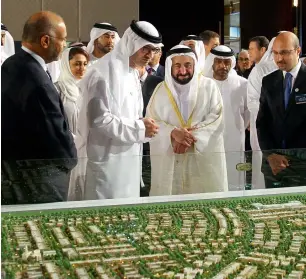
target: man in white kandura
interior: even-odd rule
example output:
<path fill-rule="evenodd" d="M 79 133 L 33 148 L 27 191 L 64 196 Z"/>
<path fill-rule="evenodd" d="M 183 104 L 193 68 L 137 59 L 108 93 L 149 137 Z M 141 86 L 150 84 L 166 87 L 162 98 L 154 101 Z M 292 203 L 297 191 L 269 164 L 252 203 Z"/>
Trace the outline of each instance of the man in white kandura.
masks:
<path fill-rule="evenodd" d="M 117 28 L 109 23 L 103 22 L 105 23 L 95 23 L 90 33 L 90 40 L 87 46 L 86 50 L 89 54 L 90 58 L 89 66 L 93 65 L 94 64 L 101 58 L 114 49 L 114 47 L 120 40 L 119 34 L 118 33 Z"/>
<path fill-rule="evenodd" d="M 14 54 L 15 54 L 15 49 L 14 40 L 10 33 L 5 25 L 1 23 L 1 66 L 6 59 Z"/>
<path fill-rule="evenodd" d="M 185 37 L 184 37 L 180 43 L 181 45 L 185 45 L 189 47 L 195 51 L 198 61 L 199 69 L 201 73 L 203 73 L 205 64 L 206 57 L 204 44 L 201 37 L 194 35 L 189 35 Z"/>
<path fill-rule="evenodd" d="M 221 45 L 212 49 L 206 60 L 206 66 L 212 70 L 208 72 L 208 77 L 212 77 L 216 82 L 223 98 L 224 114 L 224 123 L 225 127 L 224 136 L 224 144 L 226 153 L 227 169 L 229 189 L 244 189 L 245 183 L 245 172 L 239 171 L 236 168 L 237 164 L 245 162 L 245 129 L 247 128 L 249 121 L 249 112 L 247 108 L 247 80 L 237 74 L 235 70 L 236 61 L 234 52 L 231 48 Z"/>
<path fill-rule="evenodd" d="M 158 135 L 150 140 L 150 151 L 152 170 L 150 196 L 226 191 L 228 187 L 227 183 L 226 162 L 224 151 L 223 134 L 223 107 L 222 98 L 216 83 L 200 74 L 196 56 L 192 49 L 183 45 L 177 45 L 170 50 L 165 65 L 165 81 L 157 86 L 151 98 L 147 108 L 146 116 L 154 119 L 160 127 Z"/>
<path fill-rule="evenodd" d="M 162 37 L 153 25 L 144 21 L 132 21 L 131 25 L 125 32 L 122 38 L 113 51 L 106 55 L 90 68 L 84 78 L 79 84 L 83 95 L 83 102 L 80 113 L 78 133 L 75 145 L 86 145 L 88 158 L 85 189 L 85 199 L 127 198 L 140 196 L 142 157 L 142 144 L 158 132 L 158 127 L 152 119 L 143 118 L 143 103 L 140 80 L 137 68 L 142 66 L 150 60 L 158 48 L 162 47 Z"/>
<path fill-rule="evenodd" d="M 262 153 L 259 144 L 257 135 L 256 122 L 257 116 L 259 109 L 259 101 L 261 93 L 262 81 L 263 77 L 279 69 L 278 68 L 274 61 L 272 53 L 272 48 L 275 38 L 275 36 L 270 42 L 267 50 L 259 62 L 255 66 L 252 70 L 248 78 L 247 105 L 250 112 L 250 142 L 252 149 L 252 189 L 265 189 L 265 184 L 264 177 L 261 171 L 262 161 Z"/>

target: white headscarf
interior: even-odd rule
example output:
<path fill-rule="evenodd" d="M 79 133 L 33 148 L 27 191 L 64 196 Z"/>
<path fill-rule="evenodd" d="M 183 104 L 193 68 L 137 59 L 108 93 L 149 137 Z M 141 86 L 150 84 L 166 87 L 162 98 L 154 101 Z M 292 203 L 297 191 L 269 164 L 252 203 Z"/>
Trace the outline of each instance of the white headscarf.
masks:
<path fill-rule="evenodd" d="M 15 54 L 15 49 L 14 40 L 13 38 L 7 29 L 5 25 L 1 23 L 1 31 L 4 31 L 5 33 L 5 41 L 4 46 L 1 47 L 2 51 L 2 62 L 9 57 Z"/>
<path fill-rule="evenodd" d="M 119 42 L 110 53 L 106 54 L 105 56 L 92 66 L 88 73 L 89 75 L 91 71 L 97 70 L 101 73 L 108 86 L 107 90 L 112 97 L 114 102 L 116 103 L 117 111 L 120 114 L 123 101 L 125 96 L 128 92 L 126 92 L 127 88 L 125 85 L 126 79 L 129 73 L 129 58 L 140 49 L 146 45 L 151 45 L 156 48 L 158 47 L 160 48 L 164 45 L 161 43 L 155 43 L 143 38 L 138 35 L 132 30 L 131 25 L 124 33 L 124 34 Z M 145 21 L 138 21 L 135 25 L 145 33 L 151 36 L 155 37 L 159 37 L 160 35 L 156 28 L 150 23 Z"/>
<path fill-rule="evenodd" d="M 68 48 L 64 50 L 62 54 L 62 58 L 60 64 L 60 75 L 58 79 L 58 84 L 65 98 L 66 98 L 74 102 L 76 102 L 79 96 L 79 89 L 77 85 L 78 84 L 80 80 L 76 79 L 72 73 L 70 68 L 69 59 L 69 54 L 71 49 L 74 49 L 72 48 Z"/>
<path fill-rule="evenodd" d="M 231 59 L 232 61 L 231 69 L 229 73 L 229 75 L 237 75 L 237 73 L 234 69 L 236 65 L 236 59 L 233 50 L 227 46 L 223 45 L 219 45 L 211 50 L 211 52 L 207 57 L 205 64 L 204 72 L 204 76 L 212 78 L 213 76 L 213 69 L 212 67 L 214 63 L 214 59 L 216 58 L 223 59 Z"/>
<path fill-rule="evenodd" d="M 166 58 L 165 65 L 165 82 L 171 92 L 176 100 L 177 104 L 179 105 L 178 99 L 182 102 L 186 102 L 188 105 L 188 117 L 184 116 L 186 123 L 196 103 L 198 88 L 198 84 L 200 71 L 199 70 L 199 65 L 196 56 L 192 50 L 188 46 L 182 45 L 177 45 L 169 50 L 170 55 Z M 194 59 L 194 73 L 192 78 L 188 84 L 182 85 L 177 83 L 173 78 L 171 73 L 172 63 L 172 58 L 176 56 L 188 56 Z M 186 51 L 190 50 L 190 52 Z"/>
<path fill-rule="evenodd" d="M 114 25 L 113 27 L 110 23 L 102 22 L 104 23 L 100 23 L 93 25 L 95 26 L 91 29 L 90 36 L 90 41 L 87 46 L 86 51 L 90 54 L 93 52 L 94 48 L 94 43 L 96 39 L 97 39 L 106 33 L 108 33 L 110 32 L 115 34 L 114 46 L 115 45 L 120 41 L 120 36 L 119 38 L 118 32 L 114 31 Z M 97 27 L 94 27 L 99 25 L 99 24 L 106 25 L 108 25 L 112 27 L 111 29 L 105 29 Z"/>
<path fill-rule="evenodd" d="M 200 69 L 200 73 L 204 71 L 206 55 L 205 54 L 205 49 L 204 44 L 201 38 L 195 35 L 188 35 L 187 37 L 183 38 L 183 39 L 180 43 L 180 45 L 184 45 L 190 41 L 194 42 L 195 44 L 195 51 L 197 56 L 199 69 Z"/>

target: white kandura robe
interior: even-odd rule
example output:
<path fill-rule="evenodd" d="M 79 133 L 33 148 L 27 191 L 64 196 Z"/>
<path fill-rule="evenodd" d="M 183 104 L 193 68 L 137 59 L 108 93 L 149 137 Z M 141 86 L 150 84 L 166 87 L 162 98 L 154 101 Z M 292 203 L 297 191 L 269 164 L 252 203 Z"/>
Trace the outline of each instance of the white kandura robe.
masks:
<path fill-rule="evenodd" d="M 224 134 L 224 143 L 226 155 L 228 182 L 229 190 L 239 190 L 244 189 L 245 183 L 245 172 L 237 171 L 236 166 L 237 164 L 245 162 L 245 129 L 247 128 L 249 121 L 249 112 L 247 108 L 247 80 L 244 78 L 237 75 L 230 75 L 227 80 L 221 81 L 215 80 L 221 93 L 223 99 L 224 113 L 224 123 L 225 127 Z"/>
<path fill-rule="evenodd" d="M 174 98 L 172 103 L 169 97 L 172 93 L 166 89 L 165 83 L 161 83 L 156 89 L 151 98 L 147 108 L 146 116 L 154 119 L 160 125 L 159 132 L 150 142 L 150 154 L 152 170 L 150 196 L 185 194 L 224 191 L 228 190 L 223 138 L 223 117 L 222 98 L 215 82 L 212 80 L 201 75 L 199 78 L 199 85 L 194 108 L 189 107 L 189 117 L 192 116 L 190 126 L 192 127 L 196 126 L 199 128 L 192 132 L 198 141 L 184 154 L 174 154 L 171 140 L 171 131 L 176 127 L 184 127 L 186 123 L 181 122 L 174 108 L 173 103 L 178 103 L 186 98 Z M 186 106 L 182 103 L 177 105 L 178 109 Z M 184 120 L 185 113 L 178 112 Z"/>
<path fill-rule="evenodd" d="M 99 61 L 97 60 L 101 59 L 96 57 L 91 53 L 89 55 L 89 60 L 87 68 L 88 67 L 89 67 L 93 65 L 97 62 Z"/>
<path fill-rule="evenodd" d="M 277 70 L 277 66 L 272 59 L 267 61 L 261 62 L 254 67 L 251 72 L 248 79 L 247 105 L 250 112 L 250 142 L 252 149 L 252 189 L 258 189 L 265 188 L 264 176 L 261 171 L 262 159 L 262 153 L 259 144 L 257 135 L 256 122 L 257 117 L 259 109 L 262 81 L 263 77 Z"/>
<path fill-rule="evenodd" d="M 105 94 L 106 86 L 105 82 L 98 71 L 95 68 L 89 80 L 88 88 L 95 95 L 89 100 L 88 107 L 89 135 L 87 141 L 87 150 L 88 160 L 86 172 L 85 199 L 89 200 L 98 199 L 129 198 L 140 196 L 141 175 L 142 167 L 142 144 L 145 140 L 145 127 L 142 120 L 143 102 L 138 72 L 131 68 L 127 79 L 125 92 L 128 92 L 124 98 L 120 117 L 117 113 L 117 107 L 112 101 L 112 96 Z"/>

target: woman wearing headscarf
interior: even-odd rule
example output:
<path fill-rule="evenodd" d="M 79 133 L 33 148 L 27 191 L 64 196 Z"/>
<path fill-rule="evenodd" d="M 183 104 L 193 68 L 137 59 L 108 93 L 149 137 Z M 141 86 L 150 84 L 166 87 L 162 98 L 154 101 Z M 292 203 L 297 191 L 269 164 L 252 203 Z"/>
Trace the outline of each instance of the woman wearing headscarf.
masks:
<path fill-rule="evenodd" d="M 78 87 L 78 84 L 85 74 L 89 60 L 89 54 L 81 47 L 69 47 L 63 52 L 60 67 L 60 75 L 55 85 L 57 88 L 65 110 L 68 120 L 69 127 L 71 132 L 75 137 L 77 130 L 77 124 L 80 108 L 82 101 L 82 96 Z M 85 172 L 85 159 L 83 154 L 82 156 L 82 150 L 78 149 L 78 155 L 79 161 L 77 166 L 72 170 L 68 195 L 68 200 L 81 200 L 83 196 Z"/>

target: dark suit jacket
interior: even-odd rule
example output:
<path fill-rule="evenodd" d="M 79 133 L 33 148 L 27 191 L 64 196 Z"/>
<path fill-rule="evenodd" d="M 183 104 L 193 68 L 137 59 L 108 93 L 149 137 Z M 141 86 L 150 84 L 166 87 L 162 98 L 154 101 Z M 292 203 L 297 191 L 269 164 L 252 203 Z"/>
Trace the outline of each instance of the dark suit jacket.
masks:
<path fill-rule="evenodd" d="M 163 78 L 153 75 L 149 75 L 146 79 L 142 86 L 142 90 L 144 106 L 143 114 L 145 117 L 146 111 L 146 109 L 152 95 L 156 87 L 159 83 L 163 81 Z M 143 150 L 148 152 L 149 150 L 149 143 L 145 143 L 143 149 Z"/>
<path fill-rule="evenodd" d="M 260 107 L 257 119 L 257 132 L 260 146 L 262 150 L 280 149 L 284 146 L 282 144 L 284 140 L 286 149 L 302 148 L 306 148 L 306 103 L 300 104 L 296 104 L 296 97 L 302 95 L 306 96 L 306 66 L 302 64 L 294 84 L 287 109 L 284 108 L 284 81 L 283 72 L 279 70 L 272 73 L 263 78 L 261 95 L 260 100 Z"/>
<path fill-rule="evenodd" d="M 33 203 L 62 201 L 66 200 L 69 182 L 69 172 L 76 164 L 77 153 L 72 135 L 69 130 L 66 116 L 58 93 L 52 82 L 40 64 L 27 52 L 21 50 L 6 60 L 1 67 L 2 81 L 1 105 L 2 121 L 1 125 L 2 139 L 2 159 L 6 167 L 3 171 L 3 175 L 17 188 L 12 193 L 1 192 L 8 195 L 2 195 L 2 203 Z"/>
<path fill-rule="evenodd" d="M 273 180 L 282 181 L 287 181 L 281 186 L 293 186 L 304 185 L 306 176 L 306 103 L 296 104 L 296 97 L 302 96 L 306 96 L 306 66 L 302 64 L 294 84 L 290 97 L 287 109 L 284 108 L 284 81 L 283 72 L 279 70 L 272 73 L 263 78 L 261 95 L 260 100 L 260 107 L 257 119 L 257 131 L 259 143 L 264 156 L 263 161 L 262 170 L 266 177 L 266 188 L 267 186 L 267 178 L 273 182 Z M 266 157 L 272 153 L 277 153 L 285 155 L 291 161 L 288 168 L 280 173 L 276 176 L 272 176 Z"/>
<path fill-rule="evenodd" d="M 160 77 L 164 79 L 165 75 L 165 67 L 161 65 L 159 65 L 159 68 L 158 66 L 156 73 L 155 71 L 154 75 Z"/>

